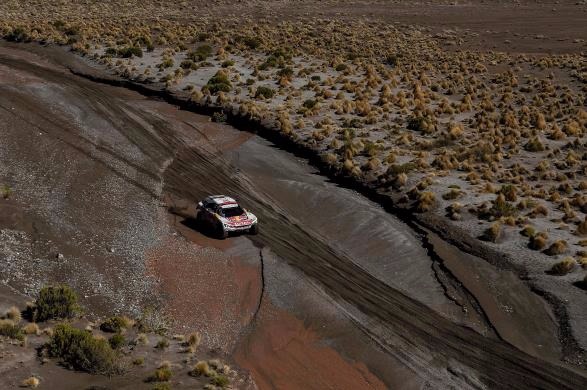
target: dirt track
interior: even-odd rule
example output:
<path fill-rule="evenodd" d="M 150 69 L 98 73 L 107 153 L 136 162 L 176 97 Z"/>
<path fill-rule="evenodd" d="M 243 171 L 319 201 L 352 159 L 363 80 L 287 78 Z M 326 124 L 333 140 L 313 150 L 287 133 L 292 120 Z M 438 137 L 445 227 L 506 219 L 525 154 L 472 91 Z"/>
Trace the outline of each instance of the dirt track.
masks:
<path fill-rule="evenodd" d="M 79 133 L 77 127 L 70 124 L 71 117 L 59 117 L 59 112 L 44 104 L 29 90 L 10 89 L 10 99 L 2 102 L 3 116 L 13 117 L 27 129 L 40 131 L 63 145 L 64 149 L 82 154 L 156 203 L 161 195 L 160 178 L 162 174 L 166 191 L 180 199 L 198 199 L 210 193 L 237 193 L 244 205 L 256 211 L 264 224 L 256 244 L 266 247 L 323 289 L 373 342 L 415 372 L 425 381 L 439 387 L 556 388 L 581 388 L 587 386 L 587 378 L 584 373 L 529 356 L 503 342 L 484 337 L 471 329 L 457 325 L 428 307 L 385 283 L 329 244 L 325 239 L 293 218 L 275 201 L 258 189 L 243 175 L 213 150 L 186 143 L 176 130 L 158 117 L 134 108 L 125 101 L 125 91 L 119 91 L 114 97 L 112 88 L 99 85 L 70 74 L 58 65 L 40 66 L 35 58 L 18 57 L 14 52 L 0 55 L 0 65 L 39 84 L 48 83 L 61 86 L 65 92 L 92 108 L 116 125 L 117 132 L 114 138 Z M 82 123 L 88 120 L 83 111 L 77 119 Z M 136 300 L 140 294 L 135 292 L 128 297 L 129 301 Z M 121 281 L 117 291 L 125 291 L 125 281 Z"/>

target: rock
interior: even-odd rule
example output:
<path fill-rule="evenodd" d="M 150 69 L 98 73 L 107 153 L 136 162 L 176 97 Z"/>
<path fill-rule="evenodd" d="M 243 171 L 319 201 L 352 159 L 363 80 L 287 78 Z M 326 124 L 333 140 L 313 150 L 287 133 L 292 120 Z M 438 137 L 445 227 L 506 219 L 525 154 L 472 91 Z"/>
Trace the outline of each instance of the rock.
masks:
<path fill-rule="evenodd" d="M 55 257 L 56 257 L 56 259 L 60 260 L 64 259 L 64 255 L 61 253 L 57 253 Z"/>

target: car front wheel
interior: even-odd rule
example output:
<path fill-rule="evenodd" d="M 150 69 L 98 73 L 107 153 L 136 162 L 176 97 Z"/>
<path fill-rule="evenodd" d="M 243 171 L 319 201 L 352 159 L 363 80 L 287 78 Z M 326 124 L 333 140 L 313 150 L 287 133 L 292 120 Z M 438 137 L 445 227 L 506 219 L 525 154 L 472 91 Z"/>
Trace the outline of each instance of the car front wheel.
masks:
<path fill-rule="evenodd" d="M 228 231 L 225 230 L 221 224 L 218 227 L 218 237 L 222 239 L 226 239 L 228 236 Z"/>
<path fill-rule="evenodd" d="M 258 226 L 259 225 L 255 224 L 249 229 L 250 234 L 254 235 L 258 234 L 259 228 L 258 230 Z"/>

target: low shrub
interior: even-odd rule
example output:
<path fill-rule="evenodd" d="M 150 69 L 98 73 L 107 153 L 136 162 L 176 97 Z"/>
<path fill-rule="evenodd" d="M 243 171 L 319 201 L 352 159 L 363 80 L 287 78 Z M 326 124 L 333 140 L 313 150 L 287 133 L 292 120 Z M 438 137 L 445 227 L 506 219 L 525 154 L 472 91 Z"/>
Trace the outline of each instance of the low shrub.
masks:
<path fill-rule="evenodd" d="M 558 240 L 551 244 L 551 246 L 544 251 L 545 254 L 550 256 L 559 255 L 563 253 L 567 250 L 567 242 L 564 240 Z"/>
<path fill-rule="evenodd" d="M 108 339 L 110 345 L 112 349 L 116 350 L 122 347 L 126 344 L 126 340 L 124 336 L 119 333 L 117 333 Z"/>
<path fill-rule="evenodd" d="M 417 211 L 421 212 L 425 212 L 431 210 L 434 205 L 436 200 L 435 195 L 433 192 L 425 191 L 420 194 L 418 199 L 418 203 L 416 207 Z"/>
<path fill-rule="evenodd" d="M 568 257 L 557 263 L 552 266 L 549 272 L 550 273 L 554 275 L 564 275 L 572 271 L 575 266 L 576 262 L 575 261 L 572 257 Z"/>
<path fill-rule="evenodd" d="M 491 208 L 489 212 L 493 216 L 497 218 L 515 216 L 518 212 L 517 208 L 512 204 L 506 200 L 504 194 L 500 193 L 495 199 Z"/>
<path fill-rule="evenodd" d="M 17 307 L 13 306 L 14 307 L 9 308 L 5 315 L 6 318 L 13 321 L 15 323 L 19 323 L 21 320 L 21 312 Z"/>
<path fill-rule="evenodd" d="M 167 339 L 163 338 L 158 341 L 158 342 L 155 346 L 155 348 L 160 349 L 165 349 L 169 347 L 169 342 Z"/>
<path fill-rule="evenodd" d="M 150 376 L 147 379 L 148 382 L 166 382 L 170 380 L 172 376 L 172 371 L 167 367 L 161 367 L 154 371 L 154 373 Z"/>
<path fill-rule="evenodd" d="M 143 52 L 141 48 L 142 47 L 134 46 L 127 46 L 117 50 L 117 55 L 118 57 L 127 58 L 137 57 L 142 58 L 143 56 Z"/>
<path fill-rule="evenodd" d="M 213 385 L 222 388 L 227 388 L 230 383 L 229 379 L 224 375 L 220 374 L 217 374 L 212 377 L 211 382 Z"/>
<path fill-rule="evenodd" d="M 33 376 L 30 377 L 26 379 L 21 382 L 21 387 L 30 388 L 36 388 L 39 386 L 40 382 L 40 381 L 37 377 Z"/>
<path fill-rule="evenodd" d="M 208 376 L 212 374 L 212 371 L 209 365 L 206 361 L 198 361 L 193 368 L 189 373 L 189 375 L 197 377 L 203 375 Z"/>
<path fill-rule="evenodd" d="M 112 333 L 117 333 L 121 332 L 126 329 L 131 325 L 129 318 L 119 316 L 115 316 L 110 318 L 103 322 L 100 326 L 100 331 Z"/>
<path fill-rule="evenodd" d="M 256 91 L 254 97 L 257 98 L 261 97 L 265 99 L 268 99 L 272 98 L 275 94 L 275 90 L 269 87 L 263 86 L 259 86 Z"/>
<path fill-rule="evenodd" d="M 530 249 L 537 250 L 541 250 L 546 246 L 547 242 L 547 239 L 542 235 L 540 234 L 536 234 L 532 236 L 531 235 L 530 240 L 528 245 Z"/>
<path fill-rule="evenodd" d="M 207 89 L 210 93 L 214 94 L 221 91 L 224 92 L 228 92 L 233 88 L 229 80 L 227 73 L 223 70 L 219 70 L 213 77 L 209 79 L 207 83 L 202 89 Z"/>
<path fill-rule="evenodd" d="M 528 237 L 533 237 L 536 233 L 536 232 L 535 228 L 529 225 L 526 225 L 520 232 L 521 235 Z"/>
<path fill-rule="evenodd" d="M 78 304 L 78 299 L 77 294 L 69 287 L 62 284 L 57 286 L 48 286 L 41 289 L 39 293 L 39 297 L 31 308 L 32 311 L 31 316 L 33 321 L 37 322 L 41 322 L 52 319 L 65 319 L 72 318 L 78 314 L 81 310 Z"/>
<path fill-rule="evenodd" d="M 486 241 L 492 242 L 495 243 L 497 242 L 501 234 L 502 229 L 501 228 L 501 223 L 499 222 L 495 222 L 487 229 L 486 229 L 481 238 Z"/>
<path fill-rule="evenodd" d="M 111 347 L 107 340 L 94 337 L 91 332 L 75 328 L 68 324 L 59 324 L 55 328 L 51 337 L 46 346 L 49 356 L 58 358 L 68 365 L 75 369 L 96 374 L 111 374 L 120 373 L 121 369 L 118 356 Z"/>
<path fill-rule="evenodd" d="M 211 56 L 212 52 L 212 47 L 209 45 L 205 44 L 198 47 L 193 51 L 192 51 L 187 54 L 187 58 L 193 61 L 198 62 L 206 60 L 207 58 Z"/>
<path fill-rule="evenodd" d="M 3 336 L 22 341 L 25 339 L 25 335 L 21 328 L 11 320 L 6 319 L 4 320 L 0 320 L 0 336 Z"/>

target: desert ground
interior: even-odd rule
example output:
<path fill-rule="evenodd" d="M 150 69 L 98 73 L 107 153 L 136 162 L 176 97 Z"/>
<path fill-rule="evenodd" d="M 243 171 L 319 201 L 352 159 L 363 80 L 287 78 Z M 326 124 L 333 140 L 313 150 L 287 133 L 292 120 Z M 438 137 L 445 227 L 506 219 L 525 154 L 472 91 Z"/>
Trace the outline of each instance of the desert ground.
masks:
<path fill-rule="evenodd" d="M 0 4 L 0 286 L 0 388 L 113 388 L 357 389 L 370 388 L 585 388 L 587 383 L 587 115 L 585 100 L 587 73 L 587 3 L 574 1 L 289 1 L 79 2 L 9 1 Z M 233 195 L 260 218 L 260 233 L 221 240 L 195 222 L 196 202 L 215 192 Z M 43 317 L 44 297 L 60 285 L 80 306 L 70 313 Z M 97 357 L 86 365 L 71 349 L 71 339 L 82 338 Z M 69 350 L 58 340 L 67 335 Z"/>

